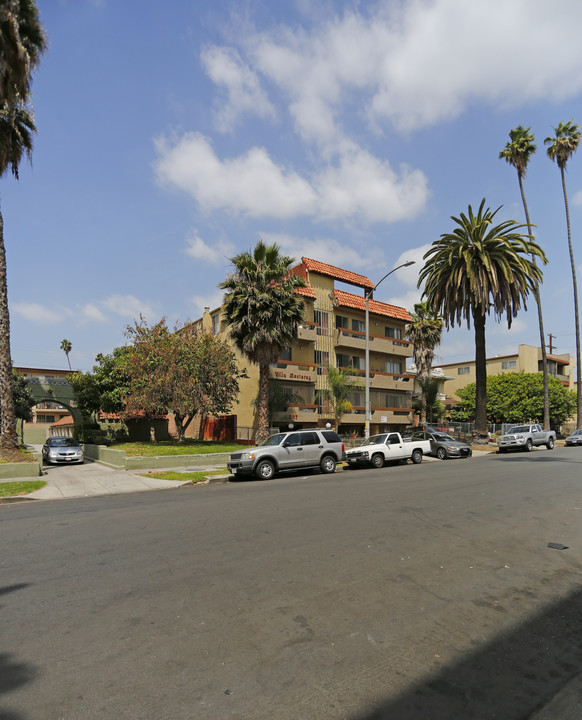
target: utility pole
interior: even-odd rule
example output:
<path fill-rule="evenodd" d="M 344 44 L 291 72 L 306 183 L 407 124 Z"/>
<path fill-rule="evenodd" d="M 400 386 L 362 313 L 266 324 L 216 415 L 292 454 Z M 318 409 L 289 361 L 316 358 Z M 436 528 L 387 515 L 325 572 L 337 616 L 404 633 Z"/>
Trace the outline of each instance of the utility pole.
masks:
<path fill-rule="evenodd" d="M 551 333 L 548 333 L 549 339 L 549 344 L 548 349 L 550 354 L 553 354 L 554 349 L 557 349 L 553 346 L 552 341 L 553 339 L 557 339 L 555 335 L 554 337 Z"/>

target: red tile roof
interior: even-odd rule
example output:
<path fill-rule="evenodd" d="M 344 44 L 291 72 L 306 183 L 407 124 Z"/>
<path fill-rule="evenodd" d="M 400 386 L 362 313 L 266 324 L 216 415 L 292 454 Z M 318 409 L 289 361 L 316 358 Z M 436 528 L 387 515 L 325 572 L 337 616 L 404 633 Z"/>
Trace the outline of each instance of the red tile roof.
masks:
<path fill-rule="evenodd" d="M 51 427 L 55 427 L 68 426 L 74 425 L 74 421 L 71 415 L 65 415 L 60 419 L 56 422 L 51 425 Z"/>
<path fill-rule="evenodd" d="M 403 308 L 374 300 L 370 298 L 369 303 L 369 312 L 373 314 L 386 316 L 406 322 L 410 322 L 411 318 L 408 312 Z M 365 311 L 365 298 L 349 293 L 340 290 L 334 289 L 334 296 L 340 306 L 352 308 Z"/>
<path fill-rule="evenodd" d="M 304 257 L 302 257 L 302 263 L 307 270 L 329 276 L 337 280 L 363 288 L 374 289 L 374 285 L 368 277 L 315 260 Z"/>
<path fill-rule="evenodd" d="M 295 289 L 295 292 L 300 295 L 310 298 L 315 299 L 316 295 L 310 283 L 308 283 L 306 287 L 299 287 Z"/>

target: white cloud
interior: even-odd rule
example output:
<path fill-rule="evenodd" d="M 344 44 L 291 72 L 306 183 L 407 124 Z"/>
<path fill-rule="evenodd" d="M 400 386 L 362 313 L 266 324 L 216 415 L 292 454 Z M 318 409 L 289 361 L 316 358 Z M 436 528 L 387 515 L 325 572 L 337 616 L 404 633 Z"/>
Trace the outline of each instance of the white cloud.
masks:
<path fill-rule="evenodd" d="M 573 194 L 572 199 L 572 203 L 577 206 L 578 206 L 582 205 L 582 190 Z"/>
<path fill-rule="evenodd" d="M 41 324 L 43 323 L 54 324 L 58 324 L 68 317 L 70 311 L 64 310 L 54 310 L 37 303 L 27 302 L 19 302 L 11 304 L 11 309 L 19 315 L 29 321 Z"/>
<path fill-rule="evenodd" d="M 137 319 L 141 313 L 146 318 L 153 316 L 154 312 L 150 306 L 132 295 L 112 295 L 103 301 L 102 305 L 111 312 L 122 317 L 133 319 Z"/>
<path fill-rule="evenodd" d="M 308 216 L 318 219 L 344 219 L 357 216 L 369 222 L 392 222 L 414 217 L 423 209 L 428 193 L 426 176 L 421 172 L 403 167 L 399 177 L 391 168 L 389 164 L 378 160 L 365 151 L 351 147 L 340 159 L 339 164 L 326 166 L 311 182 L 294 172 L 278 166 L 263 148 L 253 148 L 244 154 L 232 159 L 222 160 L 216 155 L 208 139 L 197 133 L 189 133 L 171 143 L 163 137 L 155 142 L 158 155 L 156 170 L 160 182 L 175 186 L 193 196 L 205 211 L 224 210 L 253 217 L 268 217 L 280 219 Z"/>
<path fill-rule="evenodd" d="M 190 237 L 186 240 L 187 244 L 186 253 L 193 258 L 214 264 L 218 264 L 232 256 L 235 251 L 235 246 L 231 243 L 227 241 L 216 241 L 211 245 L 207 243 L 198 235 L 197 231 L 193 231 Z"/>
<path fill-rule="evenodd" d="M 207 73 L 214 83 L 220 87 L 224 95 L 217 103 L 216 117 L 217 127 L 221 132 L 228 132 L 232 130 L 239 116 L 246 113 L 256 115 L 260 117 L 274 119 L 276 115 L 275 109 L 262 89 L 257 74 L 245 64 L 235 49 L 212 46 L 202 50 L 201 59 Z"/>
<path fill-rule="evenodd" d="M 205 307 L 208 306 L 211 311 L 221 306 L 223 299 L 223 292 L 219 290 L 213 290 L 212 292 L 205 295 L 197 295 L 192 297 L 191 301 L 194 311 L 194 315 L 192 319 L 197 319 L 202 316 Z"/>

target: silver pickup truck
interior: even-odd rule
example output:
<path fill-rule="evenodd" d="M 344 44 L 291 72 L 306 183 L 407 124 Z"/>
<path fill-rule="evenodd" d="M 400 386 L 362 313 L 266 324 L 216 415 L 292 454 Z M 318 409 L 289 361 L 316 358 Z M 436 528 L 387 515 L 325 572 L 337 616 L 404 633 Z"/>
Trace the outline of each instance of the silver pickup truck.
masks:
<path fill-rule="evenodd" d="M 527 425 L 520 425 L 512 427 L 504 434 L 498 438 L 497 444 L 500 454 L 510 450 L 518 450 L 531 451 L 533 447 L 540 446 L 544 446 L 551 451 L 554 447 L 556 436 L 555 431 L 544 431 L 539 424 L 531 424 Z"/>

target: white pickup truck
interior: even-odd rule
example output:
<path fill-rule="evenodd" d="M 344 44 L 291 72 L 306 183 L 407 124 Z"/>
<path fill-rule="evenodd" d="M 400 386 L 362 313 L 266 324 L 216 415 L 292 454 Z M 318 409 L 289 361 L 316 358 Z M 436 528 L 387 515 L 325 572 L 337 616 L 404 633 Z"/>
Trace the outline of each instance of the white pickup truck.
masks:
<path fill-rule="evenodd" d="M 403 438 L 398 432 L 391 432 L 372 436 L 365 441 L 362 445 L 346 452 L 346 458 L 350 467 L 357 467 L 363 465 L 371 465 L 376 468 L 381 468 L 387 462 L 411 459 L 414 464 L 422 463 L 423 454 L 428 454 L 431 449 L 430 440 L 418 440 L 411 438 Z"/>
<path fill-rule="evenodd" d="M 555 431 L 544 431 L 539 424 L 526 424 L 512 427 L 504 434 L 499 437 L 497 443 L 499 452 L 503 453 L 509 450 L 515 449 L 523 450 L 529 452 L 536 446 L 544 446 L 551 451 L 554 447 L 556 436 Z"/>

